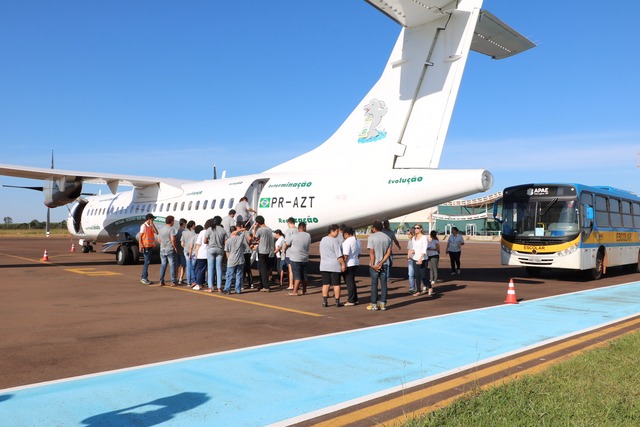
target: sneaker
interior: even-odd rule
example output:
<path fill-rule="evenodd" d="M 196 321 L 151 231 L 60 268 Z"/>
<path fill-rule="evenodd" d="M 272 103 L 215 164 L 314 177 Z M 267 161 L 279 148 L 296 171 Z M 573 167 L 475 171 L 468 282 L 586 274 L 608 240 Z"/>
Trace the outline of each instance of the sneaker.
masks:
<path fill-rule="evenodd" d="M 323 302 L 322 305 L 322 307 L 326 308 L 327 306 L 328 308 L 328 303 L 327 302 Z"/>
<path fill-rule="evenodd" d="M 158 286 L 165 286 L 165 283 L 164 282 L 160 282 Z"/>
<path fill-rule="evenodd" d="M 377 305 L 378 304 L 370 304 L 367 306 L 367 310 L 373 311 L 377 311 L 379 309 Z"/>
<path fill-rule="evenodd" d="M 335 306 L 337 308 L 341 307 L 345 304 L 341 303 L 336 303 Z"/>
<path fill-rule="evenodd" d="M 412 294 L 416 293 L 416 290 L 414 289 L 409 289 L 408 294 Z"/>
<path fill-rule="evenodd" d="M 199 285 L 197 284 L 193 286 L 192 289 L 196 290 L 200 290 L 203 288 Z"/>
<path fill-rule="evenodd" d="M 147 285 L 151 285 L 152 283 L 152 282 L 146 279 L 142 279 L 139 281 L 143 284 Z"/>
<path fill-rule="evenodd" d="M 223 293 L 222 294 L 226 295 L 230 295 L 230 291 L 225 290 L 221 292 Z"/>
<path fill-rule="evenodd" d="M 432 281 L 430 282 L 432 287 L 433 286 L 436 284 L 436 281 Z"/>
<path fill-rule="evenodd" d="M 457 272 L 458 275 L 461 274 L 461 269 L 458 269 Z"/>
<path fill-rule="evenodd" d="M 351 302 L 347 302 L 342 305 L 346 306 L 355 306 L 356 304 Z"/>
<path fill-rule="evenodd" d="M 433 289 L 431 288 L 429 288 L 428 292 L 428 296 L 433 296 L 434 292 L 433 294 Z"/>
<path fill-rule="evenodd" d="M 182 280 L 178 280 L 177 284 L 178 282 L 178 286 L 179 284 L 180 286 L 184 283 L 183 282 Z"/>
<path fill-rule="evenodd" d="M 457 272 L 453 271 L 452 270 L 451 275 L 456 275 L 456 273 Z"/>
<path fill-rule="evenodd" d="M 260 292 L 264 292 L 269 293 L 270 291 L 270 289 L 266 288 L 262 288 L 261 287 Z"/>
<path fill-rule="evenodd" d="M 380 302 L 379 307 L 379 308 L 381 311 L 385 311 L 386 309 L 386 303 L 384 302 Z"/>

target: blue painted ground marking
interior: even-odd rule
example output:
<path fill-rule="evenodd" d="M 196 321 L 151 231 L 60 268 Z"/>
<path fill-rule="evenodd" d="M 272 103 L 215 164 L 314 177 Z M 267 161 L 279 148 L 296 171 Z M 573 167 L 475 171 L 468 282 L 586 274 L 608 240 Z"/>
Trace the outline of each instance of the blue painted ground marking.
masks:
<path fill-rule="evenodd" d="M 329 335 L 226 352 L 37 385 L 0 390 L 0 424 L 8 426 L 61 425 L 68 426 L 235 425 L 258 426 L 299 421 L 432 379 L 532 347 L 628 318 L 640 314 L 640 282 L 627 284 L 530 301 L 515 305 L 505 305 Z M 378 312 L 371 316 L 385 316 Z M 438 304 L 434 301 L 423 304 Z"/>

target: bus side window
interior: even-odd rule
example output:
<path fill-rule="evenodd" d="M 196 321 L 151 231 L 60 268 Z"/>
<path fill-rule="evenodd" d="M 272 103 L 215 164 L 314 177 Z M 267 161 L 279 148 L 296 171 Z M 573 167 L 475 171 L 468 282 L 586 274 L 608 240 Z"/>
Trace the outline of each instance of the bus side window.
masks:
<path fill-rule="evenodd" d="M 634 227 L 636 228 L 640 228 L 640 203 L 635 202 L 632 204 L 633 210 L 633 217 Z"/>
<path fill-rule="evenodd" d="M 596 196 L 596 200 L 595 212 L 596 216 L 595 221 L 596 225 L 600 227 L 610 227 L 609 215 L 607 205 L 607 201 L 606 197 L 600 196 Z"/>
<path fill-rule="evenodd" d="M 622 201 L 622 217 L 623 227 L 628 228 L 632 228 L 633 226 L 633 222 L 631 214 L 631 202 L 627 201 Z"/>
<path fill-rule="evenodd" d="M 609 199 L 610 205 L 610 218 L 612 227 L 622 227 L 622 219 L 620 211 L 620 200 L 612 198 Z"/>

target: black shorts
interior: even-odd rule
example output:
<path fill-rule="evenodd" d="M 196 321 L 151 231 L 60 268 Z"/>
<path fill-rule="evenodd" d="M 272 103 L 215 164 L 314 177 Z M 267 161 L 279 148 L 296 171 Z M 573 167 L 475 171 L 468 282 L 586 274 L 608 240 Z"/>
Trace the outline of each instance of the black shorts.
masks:
<path fill-rule="evenodd" d="M 294 280 L 300 280 L 307 281 L 307 262 L 297 262 L 291 261 L 293 276 Z"/>
<path fill-rule="evenodd" d="M 325 285 L 337 286 L 340 285 L 340 281 L 341 273 L 337 272 L 331 272 L 321 271 L 322 279 L 322 284 Z"/>

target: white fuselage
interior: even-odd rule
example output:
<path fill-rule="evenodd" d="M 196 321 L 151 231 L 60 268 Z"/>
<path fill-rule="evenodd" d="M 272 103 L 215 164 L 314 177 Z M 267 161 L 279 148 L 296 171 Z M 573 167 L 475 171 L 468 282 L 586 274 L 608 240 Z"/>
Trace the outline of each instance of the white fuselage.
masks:
<path fill-rule="evenodd" d="M 448 170 L 425 169 L 421 170 L 395 170 L 369 174 L 344 171 L 329 171 L 325 173 L 252 175 L 183 184 L 180 188 L 165 186 L 148 189 L 119 192 L 114 195 L 93 196 L 86 198 L 78 225 L 77 205 L 71 211 L 68 221 L 69 232 L 80 238 L 101 242 L 122 239 L 124 231 L 134 236 L 147 213 L 153 213 L 160 222 L 168 215 L 194 221 L 199 225 L 216 215 L 225 216 L 246 194 L 252 206 L 271 228 L 284 228 L 289 217 L 308 223 L 308 231 L 315 237 L 325 236 L 327 227 L 332 224 L 346 224 L 356 228 L 369 225 L 376 219 L 387 219 L 438 204 L 452 199 L 487 190 L 492 184 L 491 174 L 483 170 Z"/>

